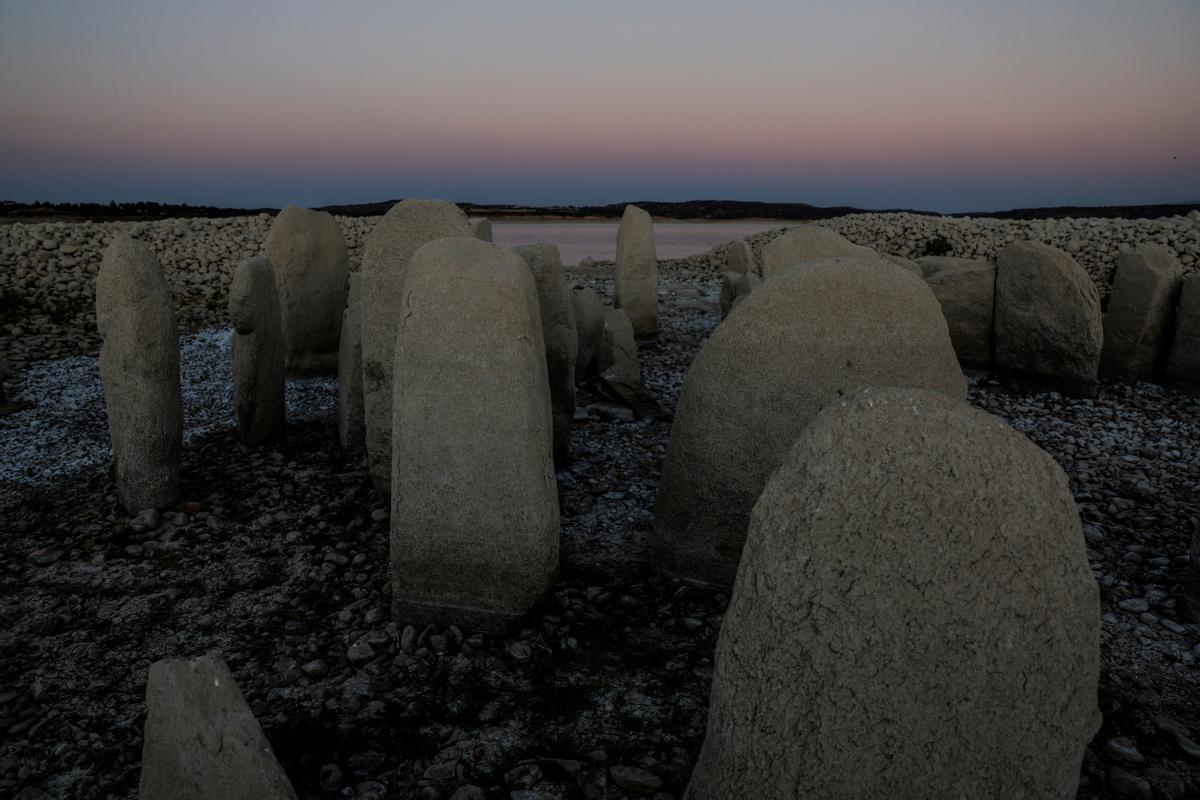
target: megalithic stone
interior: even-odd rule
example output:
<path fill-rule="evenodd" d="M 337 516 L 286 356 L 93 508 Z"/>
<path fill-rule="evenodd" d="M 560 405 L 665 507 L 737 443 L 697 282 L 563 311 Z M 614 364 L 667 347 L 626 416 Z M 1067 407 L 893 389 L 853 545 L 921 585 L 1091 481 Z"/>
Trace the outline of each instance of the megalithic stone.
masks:
<path fill-rule="evenodd" d="M 615 293 L 614 306 L 627 312 L 637 337 L 654 337 L 658 331 L 658 267 L 652 218 L 648 213 L 636 206 L 628 205 L 625 209 L 618 231 L 615 273 Z"/>
<path fill-rule="evenodd" d="M 336 371 L 342 311 L 344 307 L 349 259 L 344 237 L 335 218 L 329 213 L 289 205 L 277 215 L 267 236 L 263 253 L 274 267 L 279 294 L 286 351 L 286 370 L 293 374 L 332 373 Z"/>
<path fill-rule="evenodd" d="M 285 424 L 285 361 L 286 347 L 283 337 L 280 305 L 273 267 L 265 257 L 257 257 L 244 261 L 234 273 L 229 294 L 229 312 L 235 331 L 232 347 L 232 368 L 234 383 L 234 411 L 239 434 L 247 444 L 258 445 L 275 440 L 283 433 Z"/>
<path fill-rule="evenodd" d="M 150 248 L 122 232 L 115 235 L 104 255 L 96 283 L 96 317 L 102 343 L 99 361 L 108 423 L 115 459 L 116 484 L 122 505 L 131 512 L 168 506 L 178 498 L 183 425 L 180 380 L 179 345 L 173 295 Z"/>
<path fill-rule="evenodd" d="M 394 356 L 396 375 L 393 415 L 390 565 L 394 621 L 447 623 L 489 632 L 501 629 L 521 617 L 552 583 L 558 567 L 559 513 L 554 466 L 550 393 L 536 285 L 527 265 L 515 252 L 471 238 L 446 238 L 425 244 L 412 257 L 399 311 L 400 321 Z"/>
<path fill-rule="evenodd" d="M 338 406 L 339 440 L 344 451 L 350 453 L 361 453 L 365 448 L 365 429 L 362 376 L 362 273 L 356 272 L 350 274 L 346 308 L 343 313 L 343 317 L 339 348 L 338 383 L 339 387 Z"/>

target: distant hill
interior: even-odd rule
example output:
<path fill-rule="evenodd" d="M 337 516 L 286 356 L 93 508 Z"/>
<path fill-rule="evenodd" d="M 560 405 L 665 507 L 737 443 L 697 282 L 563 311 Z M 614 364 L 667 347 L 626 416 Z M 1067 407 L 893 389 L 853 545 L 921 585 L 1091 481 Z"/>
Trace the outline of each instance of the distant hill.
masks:
<path fill-rule="evenodd" d="M 951 217 L 988 217 L 1012 219 L 1044 219 L 1069 217 L 1142 218 L 1183 215 L 1200 208 L 1200 202 L 1193 203 L 1126 206 L 1022 208 L 1005 211 L 945 214 L 905 209 L 862 209 L 846 206 L 823 207 L 807 204 L 717 200 L 693 200 L 680 202 L 632 201 L 655 217 L 668 219 L 717 220 L 761 219 L 799 221 L 827 219 L 857 213 L 888 213 L 896 211 Z M 125 221 L 196 217 L 230 217 L 279 212 L 273 208 L 232 208 L 148 202 L 124 203 L 21 203 L 0 200 L 0 222 L 37 221 Z M 470 216 L 483 216 L 496 220 L 543 219 L 620 219 L 626 203 L 591 206 L 530 206 L 463 202 L 458 204 Z M 384 213 L 399 200 L 374 203 L 324 206 L 321 210 L 343 216 L 376 216 Z"/>

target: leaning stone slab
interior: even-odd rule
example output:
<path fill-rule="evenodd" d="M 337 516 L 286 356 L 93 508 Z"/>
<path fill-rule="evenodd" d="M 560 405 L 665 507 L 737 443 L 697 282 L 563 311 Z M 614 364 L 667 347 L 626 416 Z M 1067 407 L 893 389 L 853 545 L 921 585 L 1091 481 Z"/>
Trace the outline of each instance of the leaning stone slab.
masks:
<path fill-rule="evenodd" d="M 615 272 L 615 295 L 614 306 L 625 311 L 633 325 L 635 335 L 639 337 L 654 337 L 658 331 L 657 301 L 658 297 L 658 268 L 652 219 L 648 212 L 629 204 L 625 209 L 618 232 Z"/>
<path fill-rule="evenodd" d="M 845 258 L 814 262 L 769 280 L 747 297 L 710 337 L 690 366 L 679 398 L 658 492 L 653 539 L 657 562 L 666 572 L 696 583 L 727 586 L 733 581 L 752 508 L 767 480 L 801 430 L 827 403 L 867 386 L 907 386 L 934 389 L 960 400 L 966 397 L 965 380 L 954 355 L 945 320 L 930 289 L 916 276 L 886 261 Z"/>
<path fill-rule="evenodd" d="M 362 378 L 362 273 L 355 272 L 350 274 L 346 308 L 343 312 L 342 327 L 339 344 L 338 387 L 338 412 L 339 440 L 343 450 L 349 453 L 361 453 L 365 448 L 365 427 Z"/>
<path fill-rule="evenodd" d="M 116 484 L 122 505 L 130 512 L 167 506 L 178 498 L 182 429 L 179 346 L 173 295 L 150 248 L 122 233 L 116 234 L 104 255 L 96 281 L 96 316 L 99 333 L 103 341 L 99 358 L 109 429 L 115 460 Z"/>
<path fill-rule="evenodd" d="M 606 388 L 613 397 L 629 406 L 639 417 L 659 417 L 661 410 L 657 402 L 642 383 L 639 357 L 632 324 L 622 309 L 608 309 L 605 313 L 602 345 L 599 359 L 601 388 Z"/>
<path fill-rule="evenodd" d="M 264 246 L 264 254 L 275 270 L 279 293 L 286 350 L 287 371 L 292 374 L 333 373 L 336 369 L 342 310 L 344 306 L 349 262 L 344 236 L 332 214 L 288 205 L 274 220 Z"/>
<path fill-rule="evenodd" d="M 471 238 L 431 241 L 413 254 L 399 310 L 401 322 L 395 350 L 396 375 L 393 425 L 390 562 L 394 620 L 450 624 L 486 631 L 502 629 L 523 615 L 551 584 L 558 567 L 559 513 L 552 447 L 551 403 L 536 286 L 529 269 L 517 253 Z"/>
<path fill-rule="evenodd" d="M 1001 370 L 1016 377 L 1031 377 L 1071 393 L 1090 394 L 1095 388 L 1103 340 L 1099 294 L 1090 277 L 1067 253 L 1039 242 L 1027 241 L 1012 244 L 998 252 L 994 330 L 995 358 Z"/>
<path fill-rule="evenodd" d="M 996 268 L 990 262 L 961 260 L 959 264 L 949 265 L 926 278 L 926 282 L 938 300 L 947 323 L 952 343 L 959 360 L 965 364 L 990 365 L 993 359 L 993 335 Z"/>
<path fill-rule="evenodd" d="M 757 501 L 732 597 L 718 640 L 707 733 L 686 799 L 762 798 L 979 797 L 1075 798 L 1084 748 L 1098 729 L 1099 609 L 1097 587 L 1086 558 L 1080 522 L 1065 474 L 1049 456 L 1002 421 L 936 392 L 874 388 L 830 404 L 803 430 Z"/>
<path fill-rule="evenodd" d="M 1101 358 L 1101 371 L 1118 379 L 1128 381 L 1153 378 L 1162 368 L 1169 354 L 1175 312 L 1183 282 L 1183 268 L 1179 261 L 1163 245 L 1143 244 L 1133 251 L 1121 254 L 1117 259 L 1112 289 L 1103 319 L 1103 348 Z"/>
<path fill-rule="evenodd" d="M 147 717 L 145 725 L 139 797 L 143 800 L 293 800 L 297 797 L 285 773 L 278 763 L 265 736 L 222 659 L 214 653 L 189 661 L 157 661 L 151 665 L 146 694 Z"/>
<path fill-rule="evenodd" d="M 570 433 L 574 417 L 576 401 L 575 373 L 578 345 L 573 306 L 565 281 L 558 247 L 550 242 L 514 247 L 515 252 L 525 260 L 534 278 L 537 291 L 552 403 L 554 432 L 554 456 L 556 464 L 561 467 L 569 462 Z"/>
<path fill-rule="evenodd" d="M 472 236 L 466 215 L 456 206 L 440 200 L 406 200 L 393 206 L 377 224 L 365 241 L 363 254 L 362 321 L 363 385 L 366 447 L 369 473 L 377 492 L 386 497 L 390 491 L 391 447 L 394 348 L 402 314 L 403 286 L 409 259 L 421 245 L 438 238 Z"/>
<path fill-rule="evenodd" d="M 596 374 L 598 370 L 598 359 L 602 341 L 604 325 L 604 304 L 599 295 L 590 287 L 576 286 L 571 293 L 574 320 L 576 325 L 577 341 L 576 380 L 582 381 Z"/>
<path fill-rule="evenodd" d="M 873 249 L 854 244 L 833 230 L 815 225 L 802 225 L 789 228 L 782 234 L 774 239 L 763 249 L 761 270 L 764 281 L 804 263 L 836 257 L 852 257 L 879 260 L 879 255 Z"/>
<path fill-rule="evenodd" d="M 1166 368 L 1167 377 L 1178 382 L 1200 385 L 1200 273 L 1193 273 L 1185 279 L 1176 313 L 1175 333 L 1170 356 Z"/>
<path fill-rule="evenodd" d="M 471 226 L 473 236 L 481 240 L 489 243 L 493 242 L 493 237 L 492 226 L 489 220 L 485 218 L 470 218 L 468 221 Z"/>
<path fill-rule="evenodd" d="M 283 337 L 280 305 L 274 271 L 270 262 L 264 256 L 243 261 L 233 275 L 229 295 L 229 312 L 235 331 L 232 346 L 232 369 L 234 385 L 234 411 L 239 435 L 246 444 L 259 445 L 275 440 L 283 433 L 285 424 L 285 359 L 286 347 Z"/>

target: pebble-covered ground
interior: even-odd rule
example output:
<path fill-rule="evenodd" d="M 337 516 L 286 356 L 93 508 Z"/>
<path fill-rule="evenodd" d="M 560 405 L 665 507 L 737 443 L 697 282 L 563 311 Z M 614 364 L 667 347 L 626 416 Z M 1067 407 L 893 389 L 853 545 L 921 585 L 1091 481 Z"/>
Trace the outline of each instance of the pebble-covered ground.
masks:
<path fill-rule="evenodd" d="M 0 490 L 0 797 L 135 797 L 147 668 L 152 660 L 217 651 L 225 658 L 301 797 L 538 798 L 680 797 L 703 737 L 713 649 L 727 598 L 658 577 L 645 561 L 645 545 L 670 419 L 639 420 L 584 386 L 569 467 L 559 473 L 563 531 L 561 578 L 516 629 L 501 637 L 392 620 L 388 612 L 386 511 L 370 486 L 362 459 L 343 457 L 336 444 L 332 383 L 316 380 L 288 399 L 295 416 L 286 443 L 262 450 L 241 446 L 227 421 L 226 332 L 212 331 L 187 339 L 184 361 L 190 435 L 184 458 L 184 502 L 160 515 L 130 520 L 115 504 L 93 358 L 31 363 L 8 386 L 34 408 L 0 419 L 5 473 Z M 1079 796 L 1148 798 L 1200 796 L 1200 629 L 1182 607 L 1189 534 L 1200 519 L 1200 400 L 1149 384 L 1128 387 L 1105 383 L 1094 401 L 1006 390 L 987 372 L 971 377 L 970 401 L 1003 417 L 1051 453 L 1068 472 L 1079 504 L 1091 563 L 1102 588 L 1102 728 L 1085 756 Z M 642 353 L 645 382 L 669 415 L 689 360 L 718 321 L 715 268 L 695 259 L 664 263 L 663 334 Z M 609 292 L 606 271 L 572 271 L 572 277 Z M 46 474 L 45 452 L 64 453 L 72 468 Z"/>

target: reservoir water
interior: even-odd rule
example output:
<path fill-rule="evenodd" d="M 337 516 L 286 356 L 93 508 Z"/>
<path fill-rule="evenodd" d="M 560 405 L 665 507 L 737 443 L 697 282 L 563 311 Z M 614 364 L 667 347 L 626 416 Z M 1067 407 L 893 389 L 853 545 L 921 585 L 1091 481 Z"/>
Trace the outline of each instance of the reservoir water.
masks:
<path fill-rule="evenodd" d="M 542 242 L 557 243 L 564 265 L 575 265 L 585 258 L 596 260 L 611 260 L 615 258 L 618 223 L 614 221 L 584 222 L 517 222 L 493 221 L 492 226 L 494 243 L 507 247 Z M 787 222 L 723 222 L 701 223 L 667 221 L 654 223 L 657 256 L 661 259 L 682 257 L 706 252 L 715 245 L 762 231 L 783 227 Z"/>

